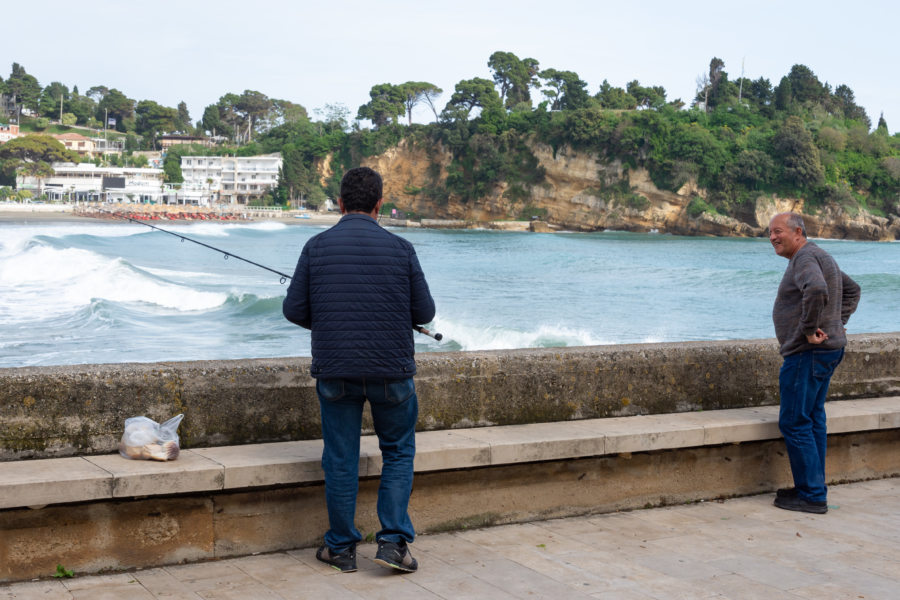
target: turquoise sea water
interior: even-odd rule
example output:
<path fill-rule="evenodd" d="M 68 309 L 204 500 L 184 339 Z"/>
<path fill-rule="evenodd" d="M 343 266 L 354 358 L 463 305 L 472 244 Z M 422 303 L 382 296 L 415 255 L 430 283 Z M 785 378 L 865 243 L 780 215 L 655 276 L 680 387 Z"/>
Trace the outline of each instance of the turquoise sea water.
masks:
<path fill-rule="evenodd" d="M 445 334 L 442 343 L 416 333 L 418 352 L 773 337 L 770 310 L 786 261 L 774 254 L 766 239 L 693 238 L 631 233 L 559 234 L 399 229 L 393 231 L 414 243 L 439 310 L 432 328 Z M 229 359 L 309 355 L 309 333 L 283 320 L 280 307 L 286 287 L 275 274 L 138 224 L 44 222 L 31 224 L 0 223 L 0 367 L 40 365 Z M 862 302 L 847 331 L 851 333 L 900 331 L 900 244 L 817 240 L 863 288 Z M 303 243 L 323 228 L 275 223 L 238 224 L 200 223 L 165 227 L 291 275 Z"/>

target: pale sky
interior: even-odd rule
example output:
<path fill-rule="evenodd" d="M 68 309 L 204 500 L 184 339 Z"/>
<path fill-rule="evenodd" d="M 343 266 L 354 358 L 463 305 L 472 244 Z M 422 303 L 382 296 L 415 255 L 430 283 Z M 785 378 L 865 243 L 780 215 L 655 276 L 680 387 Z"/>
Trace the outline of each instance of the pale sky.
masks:
<path fill-rule="evenodd" d="M 882 110 L 892 134 L 900 130 L 900 44 L 896 41 L 900 12 L 897 0 L 715 2 L 700 0 L 677 3 L 668 1 L 486 0 L 366 0 L 155 0 L 147 3 L 116 0 L 33 0 L 4 11 L 0 41 L 0 77 L 7 78 L 13 61 L 21 64 L 44 86 L 55 80 L 85 92 L 94 84 L 115 87 L 134 100 L 150 99 L 173 108 L 184 99 L 194 122 L 200 119 L 204 108 L 226 93 L 250 89 L 303 105 L 310 113 L 328 103 L 345 104 L 353 118 L 374 84 L 428 81 L 445 90 L 437 104 L 442 109 L 458 81 L 475 77 L 492 78 L 486 60 L 497 49 L 538 60 L 542 68 L 576 71 L 593 96 L 604 79 L 619 87 L 636 78 L 644 85 L 663 85 L 669 100 L 680 98 L 688 104 L 695 94 L 697 76 L 707 71 L 711 57 L 721 58 L 732 81 L 743 74 L 752 79 L 767 77 L 774 86 L 797 62 L 810 68 L 824 83 L 849 85 L 875 125 Z M 425 123 L 433 117 L 424 108 L 415 119 Z"/>

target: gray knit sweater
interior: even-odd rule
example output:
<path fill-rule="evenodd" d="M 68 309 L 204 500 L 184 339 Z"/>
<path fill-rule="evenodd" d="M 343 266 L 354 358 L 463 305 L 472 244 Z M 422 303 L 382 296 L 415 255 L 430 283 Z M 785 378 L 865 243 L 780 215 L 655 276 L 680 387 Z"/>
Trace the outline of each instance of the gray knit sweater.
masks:
<path fill-rule="evenodd" d="M 785 356 L 813 349 L 838 349 L 846 345 L 846 336 L 844 328 L 851 314 L 856 310 L 861 294 L 860 286 L 839 269 L 833 258 L 813 242 L 806 242 L 791 258 L 778 289 L 773 311 L 773 319 L 781 354 Z M 820 327 L 828 336 L 828 340 L 818 345 L 810 344 L 805 337 L 814 333 Z"/>

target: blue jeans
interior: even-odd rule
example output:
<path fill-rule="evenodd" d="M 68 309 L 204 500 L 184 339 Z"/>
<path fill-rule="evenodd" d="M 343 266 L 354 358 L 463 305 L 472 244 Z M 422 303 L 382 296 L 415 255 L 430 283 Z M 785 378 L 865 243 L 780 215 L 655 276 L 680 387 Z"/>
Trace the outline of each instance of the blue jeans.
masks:
<path fill-rule="evenodd" d="M 795 487 L 802 498 L 812 502 L 824 502 L 827 498 L 827 488 L 825 484 L 825 464 L 827 441 L 826 416 L 824 404 L 831 376 L 845 354 L 843 349 L 831 350 L 811 350 L 786 356 L 780 371 L 779 379 L 781 400 L 780 405 L 779 428 L 785 440 Z"/>
<path fill-rule="evenodd" d="M 382 529 L 376 534 L 376 539 L 400 543 L 413 541 L 415 534 L 408 512 L 408 505 L 413 483 L 413 464 L 415 453 L 415 427 L 418 415 L 418 404 L 413 379 L 388 379 L 368 378 L 317 379 L 316 387 L 320 405 L 324 446 L 322 464 L 325 475 L 326 501 L 329 519 L 329 529 L 325 536 L 325 544 L 339 554 L 362 540 L 362 535 L 354 524 L 358 487 L 358 474 L 362 412 L 365 401 L 369 401 L 375 430 L 379 443 L 383 464 L 378 493 L 377 510 Z"/>

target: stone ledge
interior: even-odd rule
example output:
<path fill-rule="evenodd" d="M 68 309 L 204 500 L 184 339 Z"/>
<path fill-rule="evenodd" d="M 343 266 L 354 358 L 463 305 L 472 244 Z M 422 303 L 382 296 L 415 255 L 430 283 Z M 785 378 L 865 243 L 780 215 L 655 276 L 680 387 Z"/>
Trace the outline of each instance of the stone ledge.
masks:
<path fill-rule="evenodd" d="M 134 461 L 111 455 L 0 462 L 0 509 L 44 506 L 53 504 L 241 489 L 323 482 L 320 464 L 322 440 L 299 441 L 183 450 L 176 462 Z M 422 432 L 417 434 L 416 473 L 571 459 L 776 439 L 780 437 L 777 425 L 778 406 L 722 410 Z M 829 434 L 900 428 L 900 397 L 892 397 L 827 403 Z M 359 468 L 360 478 L 378 476 L 381 471 L 381 459 L 375 436 L 362 437 Z"/>

